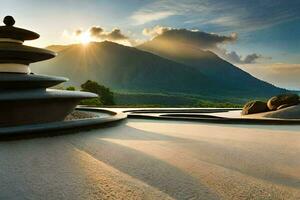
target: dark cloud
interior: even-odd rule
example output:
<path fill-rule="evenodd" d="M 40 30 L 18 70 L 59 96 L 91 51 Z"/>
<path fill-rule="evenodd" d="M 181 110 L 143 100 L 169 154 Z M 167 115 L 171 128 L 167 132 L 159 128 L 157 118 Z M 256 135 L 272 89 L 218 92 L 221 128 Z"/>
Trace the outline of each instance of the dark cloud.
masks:
<path fill-rule="evenodd" d="M 218 48 L 220 49 L 216 49 L 215 52 L 217 54 L 224 59 L 230 62 L 237 64 L 251 64 L 256 63 L 260 60 L 269 60 L 273 59 L 271 57 L 267 57 L 260 54 L 255 53 L 249 54 L 245 56 L 243 56 L 239 55 L 236 51 L 227 52 L 227 50 L 226 49 Z"/>
<path fill-rule="evenodd" d="M 91 27 L 89 30 L 91 36 L 98 39 L 105 39 L 113 41 L 120 40 L 125 40 L 129 39 L 128 37 L 121 32 L 121 30 L 116 28 L 114 29 L 110 32 L 105 32 L 104 29 L 98 26 L 93 26 L 95 27 Z"/>
<path fill-rule="evenodd" d="M 91 27 L 89 31 L 92 37 L 93 36 L 99 36 L 103 31 L 104 30 L 100 27 L 96 26 L 92 27 Z"/>
<path fill-rule="evenodd" d="M 211 49 L 216 48 L 219 44 L 223 44 L 229 42 L 235 42 L 237 39 L 237 33 L 232 33 L 232 34 L 228 36 L 220 35 L 212 33 L 208 33 L 196 30 L 195 31 L 191 30 L 183 29 L 163 29 L 161 34 L 156 37 L 160 39 L 176 40 L 176 41 L 194 45 L 199 47 L 203 49 Z"/>
<path fill-rule="evenodd" d="M 107 39 L 112 40 L 124 40 L 129 38 L 123 34 L 122 34 L 120 29 L 115 29 L 113 30 L 109 33 L 106 34 Z"/>
<path fill-rule="evenodd" d="M 230 53 L 226 53 L 226 50 L 223 55 L 225 55 L 225 57 L 229 60 L 234 63 L 241 63 L 241 56 L 236 53 L 235 51 L 231 51 Z"/>
<path fill-rule="evenodd" d="M 78 36 L 82 34 L 82 30 L 78 29 L 80 30 L 76 30 L 75 33 L 75 35 Z"/>
<path fill-rule="evenodd" d="M 243 61 L 245 63 L 254 63 L 257 59 L 262 58 L 262 56 L 255 53 L 252 54 L 248 55 L 247 55 Z"/>
<path fill-rule="evenodd" d="M 272 59 L 270 58 L 264 57 L 261 55 L 255 53 L 251 54 L 248 55 L 243 58 L 243 57 L 239 55 L 234 51 L 230 51 L 232 52 L 227 53 L 227 51 L 223 49 L 223 51 L 216 51 L 216 53 L 225 59 L 233 63 L 240 64 L 251 64 L 256 63 L 258 59 Z"/>
<path fill-rule="evenodd" d="M 130 40 L 129 37 L 123 34 L 120 29 L 116 28 L 109 32 L 104 31 L 104 29 L 98 26 L 94 26 L 88 29 L 88 34 L 89 32 L 90 36 L 96 40 L 107 40 L 114 41 L 123 40 L 127 40 L 131 43 L 135 40 Z M 79 29 L 80 30 L 77 30 L 73 33 L 77 36 L 79 36 L 85 32 L 83 31 Z"/>
<path fill-rule="evenodd" d="M 196 48 L 200 48 L 205 50 L 209 50 L 214 52 L 224 59 L 230 62 L 238 64 L 247 64 L 256 63 L 257 59 L 266 58 L 256 53 L 250 54 L 244 57 L 240 55 L 234 51 L 229 52 L 224 48 L 224 44 L 230 43 L 237 41 L 238 37 L 237 33 L 231 33 L 229 36 L 199 31 L 198 30 L 176 29 L 166 27 L 156 26 L 150 29 L 144 29 L 143 32 L 145 35 L 154 36 L 155 39 L 160 40 L 167 40 L 171 41 L 184 43 L 195 47 Z"/>

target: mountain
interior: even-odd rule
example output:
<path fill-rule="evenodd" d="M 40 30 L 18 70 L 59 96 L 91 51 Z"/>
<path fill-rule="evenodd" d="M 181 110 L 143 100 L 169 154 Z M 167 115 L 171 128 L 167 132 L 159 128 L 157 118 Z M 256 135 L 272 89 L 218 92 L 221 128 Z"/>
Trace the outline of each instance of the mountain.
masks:
<path fill-rule="evenodd" d="M 208 50 L 201 49 L 201 44 L 195 44 L 195 41 L 188 41 L 194 35 L 186 35 L 191 33 L 183 29 L 181 30 L 168 31 L 156 37 L 152 40 L 144 43 L 138 46 L 139 49 L 150 52 L 185 65 L 192 67 L 212 80 L 218 85 L 226 90 L 239 91 L 241 95 L 249 93 L 253 95 L 262 96 L 285 92 L 286 91 L 254 77 L 253 76 L 219 57 L 214 53 Z"/>
<path fill-rule="evenodd" d="M 129 93 L 157 94 L 162 94 L 177 95 L 207 99 L 223 100 L 224 99 L 239 99 L 244 101 L 250 98 L 264 98 L 286 91 L 272 85 L 257 79 L 229 63 L 223 60 L 211 52 L 197 49 L 189 49 L 185 46 L 180 47 L 170 46 L 169 48 L 175 54 L 168 54 L 167 51 L 158 48 L 155 39 L 137 48 L 125 46 L 111 42 L 93 42 L 86 46 L 79 44 L 50 47 L 50 49 L 58 51 L 58 56 L 53 59 L 35 64 L 31 68 L 34 73 L 38 73 L 62 76 L 70 78 L 69 84 L 78 86 L 87 80 L 94 80 L 118 92 Z"/>
<path fill-rule="evenodd" d="M 51 45 L 47 47 L 47 49 L 55 52 L 59 52 L 69 47 L 67 46 L 69 45 Z"/>
<path fill-rule="evenodd" d="M 158 56 L 151 53 L 142 51 L 134 48 L 121 45 L 111 42 L 106 41 L 99 43 L 91 43 L 87 46 L 79 45 L 70 45 L 59 52 L 56 58 L 33 65 L 32 70 L 36 73 L 43 73 L 64 76 L 71 78 L 71 84 L 79 85 L 89 79 L 94 80 L 115 90 L 138 92 L 170 92 L 175 93 L 204 94 L 208 94 L 211 88 L 218 88 L 209 78 L 192 68 L 176 62 Z"/>

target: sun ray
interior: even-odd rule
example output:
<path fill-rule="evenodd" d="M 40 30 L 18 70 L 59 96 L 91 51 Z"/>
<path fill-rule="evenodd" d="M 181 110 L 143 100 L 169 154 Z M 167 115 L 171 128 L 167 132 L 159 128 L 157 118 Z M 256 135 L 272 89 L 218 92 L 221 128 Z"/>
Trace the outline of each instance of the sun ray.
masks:
<path fill-rule="evenodd" d="M 90 36 L 89 32 L 85 32 L 81 34 L 80 37 L 80 43 L 82 43 L 84 45 L 88 44 L 91 40 L 91 36 Z"/>

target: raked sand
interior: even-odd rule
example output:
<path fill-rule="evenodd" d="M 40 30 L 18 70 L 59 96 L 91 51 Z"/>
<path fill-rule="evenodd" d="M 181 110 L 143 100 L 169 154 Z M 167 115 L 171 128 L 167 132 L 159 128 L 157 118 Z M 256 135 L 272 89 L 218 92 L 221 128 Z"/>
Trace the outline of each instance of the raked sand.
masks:
<path fill-rule="evenodd" d="M 146 199 L 273 199 L 300 199 L 300 126 L 260 126 L 208 124 L 200 123 L 142 120 L 128 119 L 115 127 L 111 127 L 75 134 L 52 137 L 0 142 L 0 199 Z"/>

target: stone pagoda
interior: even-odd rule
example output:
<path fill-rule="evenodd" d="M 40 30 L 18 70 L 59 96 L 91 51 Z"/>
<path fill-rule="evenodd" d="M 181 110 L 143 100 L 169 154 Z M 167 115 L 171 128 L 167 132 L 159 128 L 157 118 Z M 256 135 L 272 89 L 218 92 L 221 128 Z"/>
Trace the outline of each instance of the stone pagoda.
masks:
<path fill-rule="evenodd" d="M 92 93 L 72 91 L 56 90 L 47 88 L 69 80 L 65 78 L 42 75 L 37 75 L 30 72 L 29 64 L 53 58 L 57 55 L 54 52 L 44 49 L 23 45 L 23 42 L 27 40 L 33 40 L 39 38 L 39 34 L 31 31 L 15 27 L 14 28 L 15 20 L 10 16 L 6 16 L 3 21 L 6 26 L 0 26 L 0 126 L 14 126 L 18 125 L 42 123 L 58 121 L 62 121 L 70 113 L 82 99 L 98 97 Z"/>

